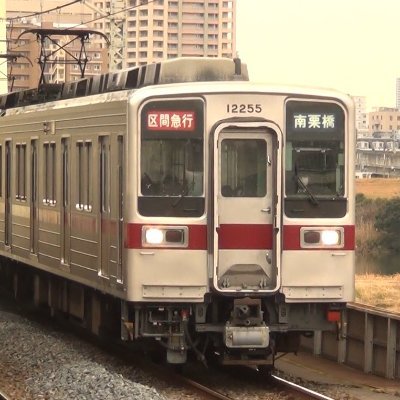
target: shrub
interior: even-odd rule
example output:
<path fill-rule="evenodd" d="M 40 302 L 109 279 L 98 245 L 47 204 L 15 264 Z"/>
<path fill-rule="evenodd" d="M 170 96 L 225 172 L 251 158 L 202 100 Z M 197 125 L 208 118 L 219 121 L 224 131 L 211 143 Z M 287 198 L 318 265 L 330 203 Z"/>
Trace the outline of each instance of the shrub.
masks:
<path fill-rule="evenodd" d="M 382 246 L 387 248 L 393 251 L 393 252 L 400 253 L 400 197 L 396 197 L 386 201 L 384 205 L 380 208 L 376 215 L 375 222 L 375 228 L 381 233 L 381 237 L 380 242 Z"/>

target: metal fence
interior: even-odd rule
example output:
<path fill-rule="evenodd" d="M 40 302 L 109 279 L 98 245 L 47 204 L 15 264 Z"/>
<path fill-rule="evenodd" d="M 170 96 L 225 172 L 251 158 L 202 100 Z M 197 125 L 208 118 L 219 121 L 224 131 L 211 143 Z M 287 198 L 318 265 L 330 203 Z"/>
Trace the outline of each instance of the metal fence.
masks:
<path fill-rule="evenodd" d="M 390 313 L 377 308 L 355 303 L 348 303 L 341 336 L 330 332 L 318 333 L 312 338 L 303 338 L 302 346 L 316 355 L 327 358 L 369 373 L 391 379 L 400 379 L 400 314 Z"/>

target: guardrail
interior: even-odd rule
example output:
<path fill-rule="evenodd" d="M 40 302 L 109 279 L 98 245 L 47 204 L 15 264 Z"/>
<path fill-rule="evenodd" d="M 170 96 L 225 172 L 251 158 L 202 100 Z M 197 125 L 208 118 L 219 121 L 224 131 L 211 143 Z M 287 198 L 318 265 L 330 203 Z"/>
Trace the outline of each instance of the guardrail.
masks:
<path fill-rule="evenodd" d="M 331 332 L 317 332 L 313 338 L 303 338 L 301 344 L 307 350 L 313 352 L 314 355 L 324 357 L 369 373 L 391 379 L 400 379 L 400 314 L 391 313 L 381 309 L 356 303 L 348 303 L 343 324 L 343 333 L 340 337 Z"/>

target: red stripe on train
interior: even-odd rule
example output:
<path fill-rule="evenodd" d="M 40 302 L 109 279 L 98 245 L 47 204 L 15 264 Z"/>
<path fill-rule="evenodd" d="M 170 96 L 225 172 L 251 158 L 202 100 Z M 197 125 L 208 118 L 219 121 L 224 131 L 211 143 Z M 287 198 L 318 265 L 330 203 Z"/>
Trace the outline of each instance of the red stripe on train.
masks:
<path fill-rule="evenodd" d="M 271 249 L 273 241 L 273 229 L 271 224 L 221 224 L 218 230 L 219 249 Z M 200 250 L 207 250 L 207 225 L 188 225 L 189 233 L 189 240 L 188 247 L 181 249 Z M 139 249 L 143 248 L 142 243 L 142 227 L 149 224 L 141 224 L 129 223 L 125 225 L 125 242 L 124 244 L 126 248 Z M 300 241 L 300 229 L 305 225 L 287 225 L 283 227 L 283 250 L 301 250 Z M 343 250 L 355 250 L 355 226 L 351 225 L 343 226 L 344 232 L 344 245 Z M 317 248 L 314 250 L 325 250 L 322 248 Z M 326 248 L 326 250 L 332 250 L 332 248 Z M 164 225 L 168 227 L 173 225 Z M 312 226 L 307 227 L 312 228 Z"/>
<path fill-rule="evenodd" d="M 173 249 L 192 250 L 207 250 L 207 225 L 187 225 L 189 232 L 189 240 L 188 247 L 182 248 L 175 248 Z M 125 226 L 125 242 L 124 244 L 125 248 L 138 249 L 142 249 L 142 228 L 144 225 L 148 226 L 152 224 L 145 224 L 127 223 Z M 173 225 L 166 225 L 156 225 L 159 226 L 174 226 Z M 150 248 L 147 245 L 146 248 Z"/>
<path fill-rule="evenodd" d="M 283 228 L 283 250 L 301 250 L 300 239 L 300 229 L 303 227 L 311 228 L 314 226 L 292 225 L 285 225 Z M 344 230 L 344 246 L 341 250 L 355 250 L 355 225 L 346 225 L 342 226 Z M 332 248 L 317 248 L 315 249 L 306 249 L 309 250 L 332 250 Z"/>
<path fill-rule="evenodd" d="M 219 249 L 272 249 L 272 225 L 268 224 L 221 224 L 217 230 L 219 239 Z"/>

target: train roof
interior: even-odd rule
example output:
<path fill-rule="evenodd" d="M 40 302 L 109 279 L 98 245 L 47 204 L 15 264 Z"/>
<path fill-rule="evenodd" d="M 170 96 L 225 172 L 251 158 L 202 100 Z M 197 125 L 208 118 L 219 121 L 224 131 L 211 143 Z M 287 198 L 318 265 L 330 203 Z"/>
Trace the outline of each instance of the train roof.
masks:
<path fill-rule="evenodd" d="M 88 96 L 98 94 L 140 88 L 146 86 L 174 83 L 195 82 L 235 81 L 239 80 L 248 81 L 249 79 L 246 64 L 242 64 L 240 59 L 188 57 L 186 58 L 179 58 L 141 66 L 119 71 L 115 71 L 82 79 L 75 81 L 57 84 L 43 84 L 36 88 L 8 93 L 0 96 L 0 110 L 3 110 L 54 101 Z"/>

